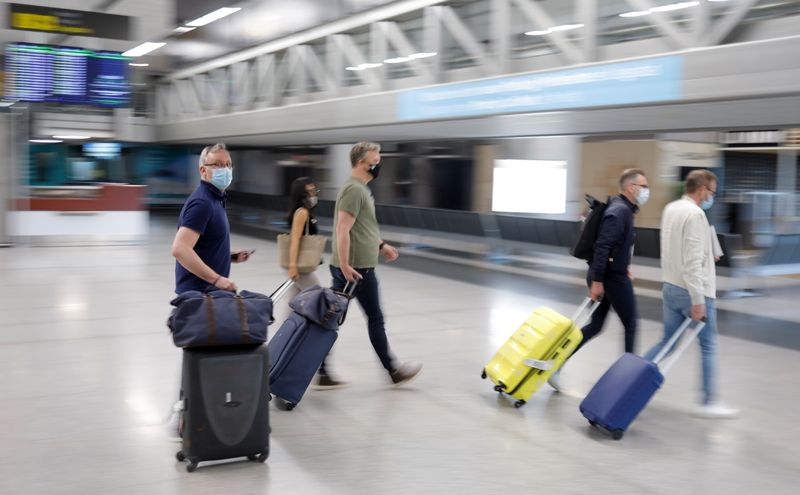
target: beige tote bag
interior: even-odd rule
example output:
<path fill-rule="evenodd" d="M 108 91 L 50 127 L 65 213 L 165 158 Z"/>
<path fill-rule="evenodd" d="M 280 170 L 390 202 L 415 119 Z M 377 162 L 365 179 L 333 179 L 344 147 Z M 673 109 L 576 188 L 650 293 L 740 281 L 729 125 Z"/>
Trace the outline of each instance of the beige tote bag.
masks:
<path fill-rule="evenodd" d="M 301 236 L 298 258 L 298 271 L 301 273 L 307 273 L 314 272 L 321 263 L 327 240 L 324 236 L 318 235 L 309 235 L 309 221 L 306 222 L 305 231 L 305 235 Z M 288 270 L 289 269 L 291 234 L 278 234 L 277 240 L 279 255 L 279 263 L 281 267 Z"/>

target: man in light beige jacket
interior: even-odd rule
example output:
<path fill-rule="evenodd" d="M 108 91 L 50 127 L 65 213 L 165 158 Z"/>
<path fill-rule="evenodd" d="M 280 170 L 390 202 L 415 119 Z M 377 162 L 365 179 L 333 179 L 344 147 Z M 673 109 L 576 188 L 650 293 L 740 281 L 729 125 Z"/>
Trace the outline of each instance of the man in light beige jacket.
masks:
<path fill-rule="evenodd" d="M 680 199 L 669 203 L 663 211 L 661 225 L 661 262 L 663 283 L 662 296 L 664 320 L 664 335 L 661 341 L 645 355 L 645 359 L 653 359 L 687 317 L 697 320 L 706 319 L 706 325 L 698 336 L 701 350 L 703 385 L 703 400 L 697 411 L 697 415 L 709 418 L 733 418 L 739 412 L 719 401 L 717 389 L 717 370 L 718 336 L 716 326 L 716 279 L 712 232 L 704 211 L 710 208 L 717 190 L 717 177 L 709 170 L 694 170 L 686 177 L 686 194 Z"/>

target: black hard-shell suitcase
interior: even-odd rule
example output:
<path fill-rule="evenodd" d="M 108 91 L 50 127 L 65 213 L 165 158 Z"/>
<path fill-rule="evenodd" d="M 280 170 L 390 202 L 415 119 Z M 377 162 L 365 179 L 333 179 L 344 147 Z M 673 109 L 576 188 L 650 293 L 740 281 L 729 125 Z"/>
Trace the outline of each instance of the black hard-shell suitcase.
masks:
<path fill-rule="evenodd" d="M 188 460 L 187 471 L 194 472 L 199 462 L 241 457 L 264 462 L 269 455 L 269 361 L 266 345 L 251 346 L 208 348 L 200 350 L 184 349 L 183 354 L 182 383 L 183 404 L 182 421 L 182 448 L 175 456 L 180 461 Z"/>
<path fill-rule="evenodd" d="M 270 363 L 267 345 L 184 348 L 181 387 L 182 400 L 181 427 L 182 448 L 175 456 L 180 461 L 188 460 L 187 470 L 192 473 L 200 462 L 241 457 L 264 462 L 269 454 L 269 427 L 268 403 L 270 399 L 269 374 Z M 276 303 L 293 284 L 289 279 L 269 297 Z"/>

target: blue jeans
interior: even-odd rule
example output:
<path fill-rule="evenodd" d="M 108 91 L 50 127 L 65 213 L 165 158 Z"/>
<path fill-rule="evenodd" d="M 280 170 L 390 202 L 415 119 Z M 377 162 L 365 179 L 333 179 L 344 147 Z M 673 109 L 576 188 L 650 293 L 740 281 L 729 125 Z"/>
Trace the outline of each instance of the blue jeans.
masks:
<path fill-rule="evenodd" d="M 379 286 L 374 268 L 360 268 L 356 270 L 364 277 L 357 284 L 354 295 L 362 308 L 368 320 L 368 332 L 371 343 L 383 366 L 386 370 L 391 371 L 396 368 L 395 359 L 390 351 L 384 324 L 384 317 L 381 309 L 379 295 Z M 330 270 L 333 279 L 331 288 L 338 291 L 342 291 L 347 282 L 341 270 L 331 265 Z M 326 374 L 326 364 L 324 360 L 319 373 Z"/>
<path fill-rule="evenodd" d="M 701 350 L 703 395 L 703 403 L 708 404 L 717 398 L 716 382 L 717 364 L 717 351 L 718 339 L 716 327 L 716 316 L 715 299 L 706 297 L 705 301 L 707 317 L 706 325 L 699 334 L 698 338 Z M 688 291 L 672 284 L 664 283 L 662 290 L 662 295 L 664 326 L 664 335 L 661 341 L 645 354 L 644 359 L 652 360 L 684 321 L 691 313 L 691 300 Z"/>

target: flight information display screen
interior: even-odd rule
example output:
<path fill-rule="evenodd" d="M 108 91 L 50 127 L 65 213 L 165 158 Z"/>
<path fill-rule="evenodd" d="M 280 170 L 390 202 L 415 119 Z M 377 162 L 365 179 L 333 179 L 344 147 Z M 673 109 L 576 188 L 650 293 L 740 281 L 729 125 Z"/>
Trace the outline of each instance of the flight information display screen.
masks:
<path fill-rule="evenodd" d="M 88 50 L 66 47 L 53 47 L 54 56 L 52 74 L 52 100 L 68 103 L 85 104 L 87 100 L 87 75 L 89 58 L 92 52 Z"/>
<path fill-rule="evenodd" d="M 27 43 L 9 43 L 6 48 L 6 59 L 5 68 L 6 74 L 4 99 L 37 102 L 58 102 L 72 104 L 86 104 L 112 107 L 127 106 L 131 100 L 131 89 L 128 74 L 128 59 L 117 52 L 95 51 L 79 48 L 31 44 Z"/>
<path fill-rule="evenodd" d="M 92 57 L 89 65 L 88 86 L 88 92 L 89 102 L 96 105 L 117 107 L 129 105 L 131 98 L 130 84 L 127 75 L 128 59 L 115 52 L 95 52 Z"/>
<path fill-rule="evenodd" d="M 16 44 L 7 44 L 5 62 L 5 98 L 10 99 L 35 102 L 46 101 L 52 93 L 53 82 L 52 81 L 53 63 L 54 53 L 49 47 L 22 43 Z"/>

